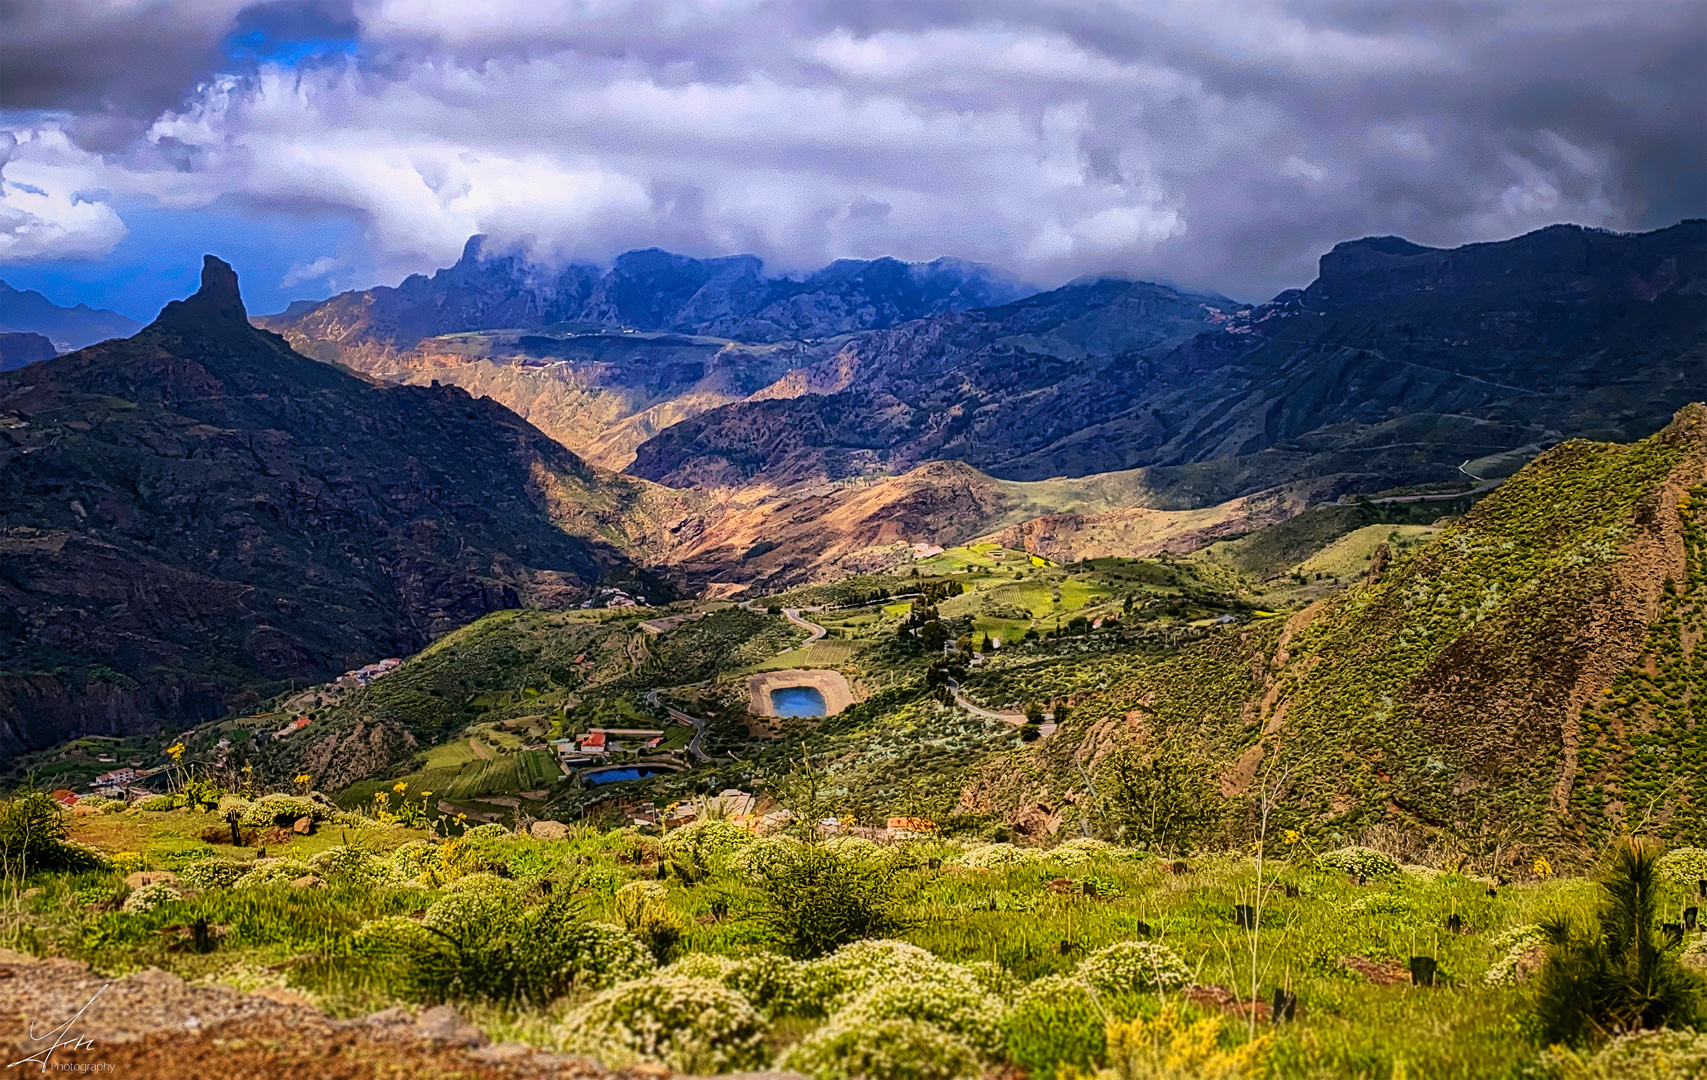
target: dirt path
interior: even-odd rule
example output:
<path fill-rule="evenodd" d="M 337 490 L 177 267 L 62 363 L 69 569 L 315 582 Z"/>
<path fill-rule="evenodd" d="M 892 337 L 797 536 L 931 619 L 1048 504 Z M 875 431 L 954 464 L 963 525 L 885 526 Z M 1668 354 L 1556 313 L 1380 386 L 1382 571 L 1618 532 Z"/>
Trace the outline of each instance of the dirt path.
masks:
<path fill-rule="evenodd" d="M 471 751 L 478 757 L 486 760 L 490 760 L 492 756 L 480 742 L 475 738 L 472 737 L 468 740 Z"/>

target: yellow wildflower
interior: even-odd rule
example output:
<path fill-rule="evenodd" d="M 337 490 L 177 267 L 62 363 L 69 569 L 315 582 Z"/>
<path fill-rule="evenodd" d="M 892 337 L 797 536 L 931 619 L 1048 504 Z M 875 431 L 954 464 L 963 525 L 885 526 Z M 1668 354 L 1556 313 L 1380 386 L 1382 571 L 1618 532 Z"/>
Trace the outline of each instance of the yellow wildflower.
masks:
<path fill-rule="evenodd" d="M 165 751 L 173 760 L 176 763 L 180 762 L 186 750 L 185 745 L 180 741 L 169 747 Z"/>
<path fill-rule="evenodd" d="M 393 787 L 394 792 L 400 795 L 406 791 L 408 784 L 403 781 L 398 781 Z"/>
<path fill-rule="evenodd" d="M 1532 869 L 1535 875 L 1539 878 L 1545 879 L 1553 876 L 1553 871 L 1549 862 L 1544 856 L 1537 856 L 1533 864 Z"/>
<path fill-rule="evenodd" d="M 1286 844 L 1291 845 L 1297 844 L 1301 838 L 1298 830 L 1288 829 L 1283 832 L 1283 839 Z"/>

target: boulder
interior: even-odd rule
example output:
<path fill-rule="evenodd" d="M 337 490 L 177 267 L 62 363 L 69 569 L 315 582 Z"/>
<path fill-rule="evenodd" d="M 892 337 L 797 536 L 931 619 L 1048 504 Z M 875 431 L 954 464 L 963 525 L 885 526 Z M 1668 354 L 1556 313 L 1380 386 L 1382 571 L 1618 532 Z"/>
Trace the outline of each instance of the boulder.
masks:
<path fill-rule="evenodd" d="M 565 840 L 568 836 L 568 827 L 561 822 L 548 820 L 542 820 L 533 822 L 530 828 L 530 834 L 536 839 L 548 841 Z"/>
<path fill-rule="evenodd" d="M 292 827 L 292 831 L 301 835 L 309 835 L 313 827 L 313 821 L 311 817 L 306 816 L 296 819 Z"/>
<path fill-rule="evenodd" d="M 467 1047 L 482 1047 L 489 1043 L 487 1036 L 476 1026 L 462 1018 L 455 1008 L 447 1005 L 440 1005 L 426 1010 L 419 1015 L 416 1022 L 417 1033 L 423 1038 L 445 1045 Z"/>
<path fill-rule="evenodd" d="M 308 874 L 293 880 L 290 884 L 294 888 L 306 888 L 325 887 L 325 882 L 319 877 L 312 874 Z"/>

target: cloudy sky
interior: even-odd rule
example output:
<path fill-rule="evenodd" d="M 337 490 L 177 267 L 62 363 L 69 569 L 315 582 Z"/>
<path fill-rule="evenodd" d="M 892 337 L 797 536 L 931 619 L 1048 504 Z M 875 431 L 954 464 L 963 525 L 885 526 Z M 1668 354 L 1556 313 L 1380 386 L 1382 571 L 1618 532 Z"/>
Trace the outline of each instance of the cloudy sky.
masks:
<path fill-rule="evenodd" d="M 204 250 L 235 263 L 255 312 L 448 264 L 475 231 L 527 246 L 541 259 L 601 261 L 629 248 L 657 246 L 696 255 L 756 252 L 774 273 L 805 271 L 837 257 L 969 258 L 1045 286 L 1109 271 L 1261 298 L 1313 278 L 1316 258 L 1338 240 L 1391 232 L 1437 246 L 1508 237 L 1556 221 L 1641 230 L 1707 214 L 1707 3 L 1685 0 L 1585 4 L 1095 2 L 762 2 L 758 0 L 280 0 L 246 5 L 214 0 L 0 0 L 0 278 L 65 303 L 82 300 L 144 318 L 192 284 Z"/>

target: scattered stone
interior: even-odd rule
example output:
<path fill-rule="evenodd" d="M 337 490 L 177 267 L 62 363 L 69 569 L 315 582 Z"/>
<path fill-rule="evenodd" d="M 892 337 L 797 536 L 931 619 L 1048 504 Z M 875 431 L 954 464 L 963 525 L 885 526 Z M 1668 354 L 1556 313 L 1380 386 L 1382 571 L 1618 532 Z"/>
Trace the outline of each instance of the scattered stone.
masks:
<path fill-rule="evenodd" d="M 176 886 L 179 880 L 175 873 L 167 871 L 138 871 L 130 874 L 125 878 L 125 885 L 133 890 L 148 885 L 159 883 L 164 883 Z"/>
<path fill-rule="evenodd" d="M 305 816 L 300 818 L 296 819 L 292 827 L 293 832 L 300 835 L 309 835 L 312 830 L 313 822 L 311 817 Z"/>
<path fill-rule="evenodd" d="M 294 888 L 312 888 L 325 887 L 325 882 L 319 877 L 312 874 L 308 874 L 293 880 L 290 884 Z"/>
<path fill-rule="evenodd" d="M 534 822 L 530 827 L 530 834 L 536 839 L 544 841 L 558 841 L 567 839 L 569 831 L 567 826 L 561 822 L 549 820 L 540 820 Z"/>
<path fill-rule="evenodd" d="M 1249 1016 L 1254 1008 L 1256 1019 L 1261 1022 L 1269 1022 L 1272 1017 L 1272 1008 L 1269 1003 L 1259 1000 L 1255 1001 L 1243 1000 L 1231 990 L 1219 985 L 1192 984 L 1184 988 L 1183 995 L 1188 1002 L 1203 1007 L 1213 1007 L 1224 1013 L 1235 1013 L 1241 1016 Z"/>
<path fill-rule="evenodd" d="M 426 1010 L 420 1014 L 416 1022 L 416 1030 L 421 1037 L 441 1044 L 466 1047 L 479 1047 L 488 1045 L 489 1039 L 479 1028 L 462 1018 L 455 1008 L 447 1005 L 440 1005 Z"/>
<path fill-rule="evenodd" d="M 1393 964 L 1380 964 L 1361 957 L 1348 956 L 1339 958 L 1338 962 L 1339 966 L 1364 976 L 1378 985 L 1393 985 L 1410 981 L 1409 968 Z"/>

